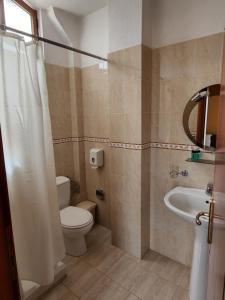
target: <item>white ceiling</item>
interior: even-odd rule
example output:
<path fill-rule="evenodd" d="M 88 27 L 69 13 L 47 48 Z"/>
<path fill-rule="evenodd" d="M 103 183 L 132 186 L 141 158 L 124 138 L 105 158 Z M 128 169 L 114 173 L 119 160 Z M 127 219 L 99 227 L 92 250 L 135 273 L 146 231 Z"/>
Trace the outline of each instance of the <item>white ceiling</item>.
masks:
<path fill-rule="evenodd" d="M 108 0 L 28 0 L 29 3 L 36 8 L 48 8 L 52 6 L 68 11 L 77 15 L 84 16 L 89 14 L 93 12 L 106 6 L 108 2 Z"/>

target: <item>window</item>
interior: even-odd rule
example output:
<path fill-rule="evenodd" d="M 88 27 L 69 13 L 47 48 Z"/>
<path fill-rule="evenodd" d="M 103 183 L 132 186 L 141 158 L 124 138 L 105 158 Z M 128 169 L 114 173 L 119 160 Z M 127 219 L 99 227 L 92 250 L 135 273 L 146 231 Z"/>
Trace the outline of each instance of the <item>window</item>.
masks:
<path fill-rule="evenodd" d="M 0 0 L 0 20 L 2 24 L 28 33 L 37 35 L 38 34 L 37 25 L 37 11 L 32 8 L 22 0 Z M 29 42 L 32 39 L 28 37 L 24 37 L 25 41 Z"/>

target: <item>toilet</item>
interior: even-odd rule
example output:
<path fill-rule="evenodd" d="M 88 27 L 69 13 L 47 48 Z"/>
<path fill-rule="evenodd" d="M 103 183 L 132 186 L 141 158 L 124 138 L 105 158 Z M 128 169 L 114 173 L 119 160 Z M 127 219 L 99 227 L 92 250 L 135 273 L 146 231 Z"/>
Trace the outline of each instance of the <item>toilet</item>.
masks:
<path fill-rule="evenodd" d="M 60 211 L 60 218 L 63 231 L 66 251 L 67 254 L 74 256 L 80 256 L 86 253 L 87 249 L 86 241 L 85 236 L 91 229 L 94 223 L 93 215 L 87 210 L 79 207 L 69 206 L 70 198 L 70 179 L 63 176 L 58 176 L 56 180 L 58 199 Z"/>

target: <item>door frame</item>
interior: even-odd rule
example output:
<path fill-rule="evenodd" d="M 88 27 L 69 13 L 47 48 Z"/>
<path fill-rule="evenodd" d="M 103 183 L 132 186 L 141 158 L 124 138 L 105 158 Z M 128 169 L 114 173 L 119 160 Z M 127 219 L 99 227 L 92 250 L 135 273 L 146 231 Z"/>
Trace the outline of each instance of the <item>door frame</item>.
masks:
<path fill-rule="evenodd" d="M 15 300 L 20 300 L 20 293 L 18 275 L 17 269 L 13 235 L 10 208 L 9 200 L 7 183 L 4 158 L 3 147 L 1 132 L 1 126 L 0 128 L 0 190 L 0 283 L 0 299 Z"/>

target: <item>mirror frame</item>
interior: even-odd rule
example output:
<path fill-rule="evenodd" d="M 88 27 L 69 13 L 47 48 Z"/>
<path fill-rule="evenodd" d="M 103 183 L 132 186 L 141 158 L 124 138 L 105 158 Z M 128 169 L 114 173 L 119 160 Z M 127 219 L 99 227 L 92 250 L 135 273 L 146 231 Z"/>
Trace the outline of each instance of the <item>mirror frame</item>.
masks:
<path fill-rule="evenodd" d="M 201 148 L 205 150 L 212 151 L 210 152 L 217 150 L 213 147 L 209 147 L 197 142 L 191 133 L 189 126 L 189 121 L 191 113 L 194 108 L 203 98 L 197 101 L 194 100 L 194 98 L 198 93 L 209 90 L 207 91 L 209 92 L 209 96 L 220 96 L 220 92 L 221 86 L 220 84 L 215 84 L 204 88 L 195 93 L 188 102 L 185 107 L 183 115 L 183 127 L 186 134 L 192 143 Z"/>

